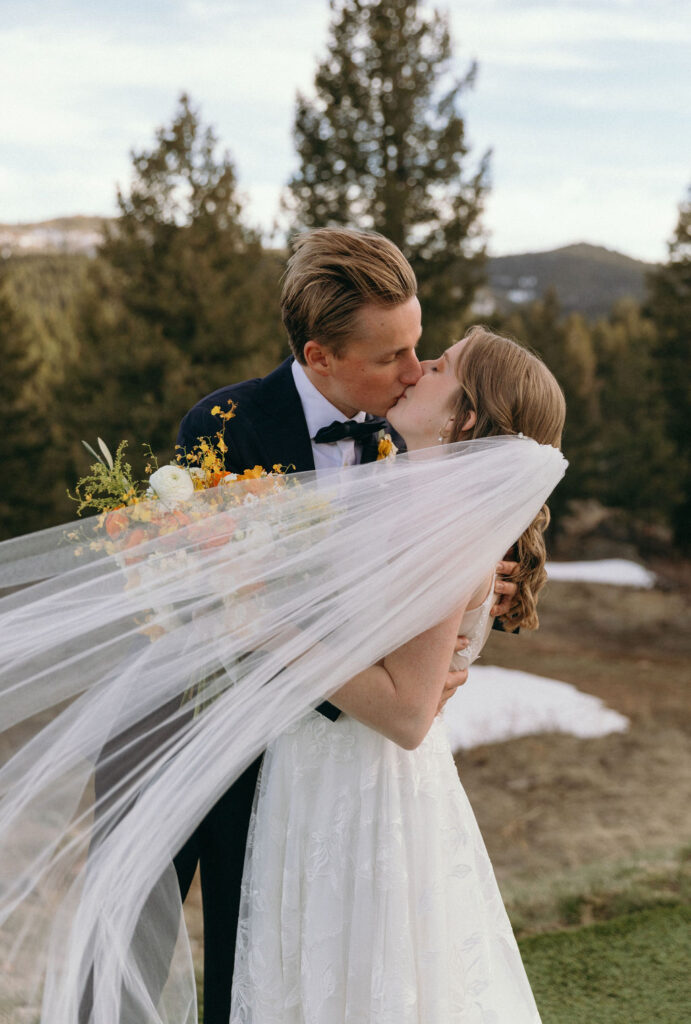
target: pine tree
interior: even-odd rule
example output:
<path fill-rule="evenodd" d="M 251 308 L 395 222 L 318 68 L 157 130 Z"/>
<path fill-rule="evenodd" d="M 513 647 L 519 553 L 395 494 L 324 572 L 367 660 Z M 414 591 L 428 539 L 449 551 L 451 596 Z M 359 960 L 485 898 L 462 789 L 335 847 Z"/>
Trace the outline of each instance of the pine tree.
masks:
<path fill-rule="evenodd" d="M 298 229 L 336 225 L 378 230 L 401 247 L 417 273 L 425 327 L 423 351 L 435 353 L 455 337 L 478 284 L 483 280 L 484 254 L 479 218 L 487 186 L 488 154 L 469 172 L 467 168 L 468 144 L 459 105 L 460 94 L 473 84 L 477 68 L 473 64 L 463 78 L 455 77 L 448 19 L 437 11 L 427 14 L 416 0 L 330 0 L 332 15 L 327 57 L 319 64 L 315 78 L 316 99 L 298 95 L 294 134 L 301 167 L 289 183 L 286 204 Z"/>
<path fill-rule="evenodd" d="M 674 512 L 675 537 L 678 543 L 688 551 L 691 546 L 691 417 L 691 377 L 689 370 L 691 351 L 691 188 L 689 188 L 686 199 L 680 206 L 677 226 L 668 247 L 669 253 L 668 261 L 649 276 L 648 283 L 649 292 L 645 308 L 656 328 L 658 341 L 655 359 L 664 393 L 668 434 L 678 449 L 677 473 L 683 495 Z"/>
<path fill-rule="evenodd" d="M 50 420 L 35 383 L 39 365 L 31 332 L 11 296 L 4 268 L 0 275 L 0 399 L 0 463 L 3 468 L 3 485 L 0 494 L 0 539 L 16 536 L 47 525 L 50 504 L 46 470 L 50 453 Z"/>
<path fill-rule="evenodd" d="M 596 374 L 596 360 L 591 333 L 587 322 L 577 313 L 563 318 L 556 292 L 550 288 L 543 297 L 515 311 L 496 325 L 499 330 L 537 352 L 557 378 L 565 394 L 567 411 L 562 448 L 570 463 L 565 479 L 549 501 L 556 521 L 570 500 L 593 496 L 597 477 L 597 454 L 600 419 L 599 385 Z"/>
<path fill-rule="evenodd" d="M 593 329 L 593 337 L 598 356 L 598 374 L 602 420 L 598 441 L 597 480 L 594 495 L 606 505 L 623 508 L 636 517 L 650 522 L 668 525 L 680 498 L 676 450 L 666 431 L 664 396 L 655 361 L 657 338 L 655 327 L 649 319 L 643 317 L 637 304 L 630 299 L 616 305 L 606 320 L 600 321 Z"/>
<path fill-rule="evenodd" d="M 157 451 L 170 457 L 180 417 L 201 395 L 234 380 L 270 370 L 284 346 L 278 310 L 280 263 L 263 249 L 259 234 L 243 225 L 234 168 L 228 154 L 217 155 L 217 141 L 212 128 L 204 127 L 186 95 L 182 95 L 171 125 L 157 129 L 153 148 L 132 154 L 133 176 L 129 189 L 116 193 L 120 215 L 108 231 L 94 263 L 81 305 L 80 332 L 82 343 L 78 372 L 65 399 L 76 411 L 71 447 L 78 453 L 78 438 L 103 433 L 113 445 L 123 436 L 138 442 L 148 440 Z"/>

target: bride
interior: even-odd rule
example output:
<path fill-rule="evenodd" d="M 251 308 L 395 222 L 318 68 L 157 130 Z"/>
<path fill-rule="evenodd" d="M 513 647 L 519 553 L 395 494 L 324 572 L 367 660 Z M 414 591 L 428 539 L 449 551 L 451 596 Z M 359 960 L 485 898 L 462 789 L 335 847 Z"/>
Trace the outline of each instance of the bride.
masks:
<path fill-rule="evenodd" d="M 543 579 L 543 503 L 565 471 L 558 445 L 565 411 L 560 390 L 542 363 L 513 343 L 477 329 L 426 367 L 422 378 L 390 411 L 391 422 L 407 438 L 409 454 L 327 474 L 241 480 L 184 498 L 145 504 L 0 544 L 0 850 L 0 1014 L 20 1024 L 78 1024 L 82 995 L 94 985 L 90 1024 L 196 1024 L 196 978 L 171 859 L 231 783 L 268 745 L 246 865 L 233 1012 L 233 1021 L 338 1024 L 521 1022 L 538 1018 L 481 839 L 457 778 L 438 706 L 459 628 L 469 638 L 468 661 L 478 654 L 487 631 L 493 566 L 517 540 L 523 604 L 516 624 L 535 626 L 535 596 Z M 344 713 L 335 725 L 309 712 L 330 694 Z"/>
<path fill-rule="evenodd" d="M 231 1024 L 528 1024 L 540 1019 L 477 824 L 459 780 L 439 706 L 444 679 L 459 633 L 468 637 L 467 662 L 476 659 L 490 631 L 494 565 L 488 560 L 479 586 L 442 621 L 348 681 L 329 698 L 344 714 L 334 724 L 313 711 L 269 745 L 259 779 L 247 850 L 233 987 Z M 438 359 L 423 363 L 423 376 L 386 415 L 413 453 L 441 443 L 497 435 L 523 434 L 543 444 L 559 446 L 565 413 L 563 396 L 554 378 L 537 358 L 513 342 L 476 327 Z M 545 580 L 543 532 L 549 520 L 545 506 L 518 539 L 522 604 L 514 624 L 536 628 L 536 595 Z"/>

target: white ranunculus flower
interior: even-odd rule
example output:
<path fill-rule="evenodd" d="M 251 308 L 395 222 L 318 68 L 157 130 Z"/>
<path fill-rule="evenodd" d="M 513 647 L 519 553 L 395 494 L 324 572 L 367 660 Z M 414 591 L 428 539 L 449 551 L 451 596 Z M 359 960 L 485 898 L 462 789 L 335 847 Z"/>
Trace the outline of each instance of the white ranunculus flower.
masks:
<path fill-rule="evenodd" d="M 175 465 L 164 465 L 149 477 L 149 484 L 161 501 L 169 505 L 173 505 L 191 498 L 194 492 L 194 484 L 192 478 L 186 468 Z"/>

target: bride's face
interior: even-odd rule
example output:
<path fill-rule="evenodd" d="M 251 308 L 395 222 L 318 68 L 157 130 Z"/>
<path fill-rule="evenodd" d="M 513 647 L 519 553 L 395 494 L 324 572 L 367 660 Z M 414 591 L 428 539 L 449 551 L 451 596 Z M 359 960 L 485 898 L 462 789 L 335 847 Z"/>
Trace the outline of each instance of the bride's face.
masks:
<path fill-rule="evenodd" d="M 421 361 L 422 375 L 416 385 L 408 387 L 397 401 L 386 413 L 387 418 L 398 432 L 404 437 L 409 449 L 427 447 L 438 444 L 440 435 L 447 434 L 453 419 L 453 404 L 459 388 L 459 379 L 457 375 L 457 365 L 460 353 L 467 339 L 463 339 L 449 348 L 437 359 Z"/>

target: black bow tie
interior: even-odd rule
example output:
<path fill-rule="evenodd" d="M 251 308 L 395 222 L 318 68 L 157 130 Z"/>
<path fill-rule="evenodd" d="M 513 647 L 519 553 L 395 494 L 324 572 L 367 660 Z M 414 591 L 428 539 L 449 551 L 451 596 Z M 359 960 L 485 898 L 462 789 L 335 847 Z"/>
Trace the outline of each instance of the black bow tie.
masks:
<path fill-rule="evenodd" d="M 387 426 L 387 421 L 381 417 L 374 417 L 361 423 L 351 420 L 343 421 L 335 421 L 330 425 L 319 430 L 313 438 L 315 443 L 333 443 L 346 438 L 350 438 L 356 441 L 363 441 Z"/>

